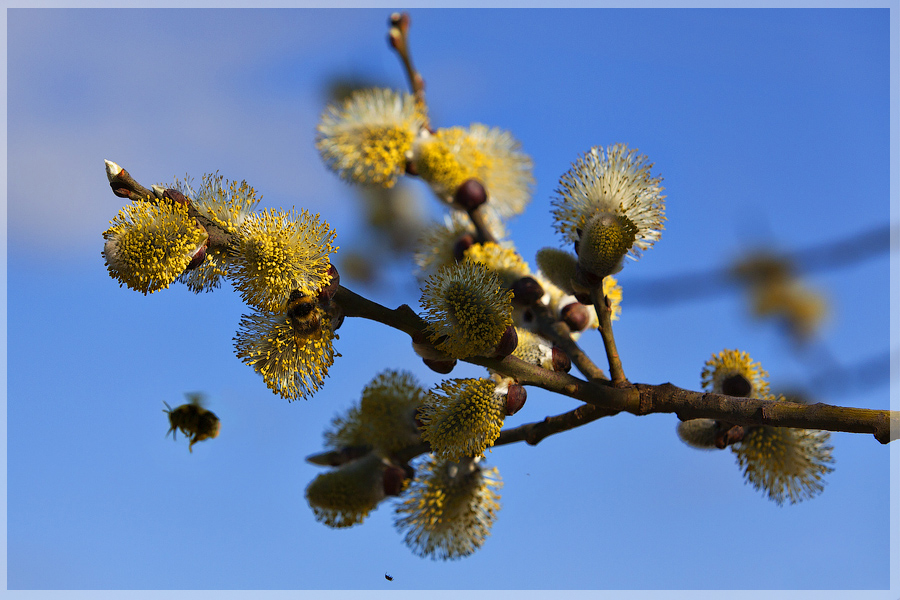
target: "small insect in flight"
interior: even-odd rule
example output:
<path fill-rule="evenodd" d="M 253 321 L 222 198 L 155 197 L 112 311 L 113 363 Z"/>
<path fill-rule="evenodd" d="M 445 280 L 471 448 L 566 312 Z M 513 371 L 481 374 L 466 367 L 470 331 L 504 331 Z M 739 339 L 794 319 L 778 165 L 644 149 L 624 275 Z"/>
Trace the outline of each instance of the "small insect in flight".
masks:
<path fill-rule="evenodd" d="M 202 407 L 202 394 L 186 394 L 191 402 L 173 409 L 164 401 L 166 408 L 162 411 L 168 414 L 170 428 L 166 434 L 172 433 L 175 440 L 177 430 L 181 431 L 185 437 L 191 438 L 189 449 L 192 453 L 192 446 L 196 443 L 203 440 L 217 437 L 220 429 L 220 421 L 214 413 Z"/>
<path fill-rule="evenodd" d="M 393 581 L 393 576 L 389 575 L 390 574 L 385 573 L 385 579 L 389 581 Z"/>
<path fill-rule="evenodd" d="M 300 291 L 294 289 L 289 296 L 286 314 L 291 325 L 295 332 L 302 337 L 317 332 L 321 326 L 317 300 L 314 296 L 307 295 Z"/>

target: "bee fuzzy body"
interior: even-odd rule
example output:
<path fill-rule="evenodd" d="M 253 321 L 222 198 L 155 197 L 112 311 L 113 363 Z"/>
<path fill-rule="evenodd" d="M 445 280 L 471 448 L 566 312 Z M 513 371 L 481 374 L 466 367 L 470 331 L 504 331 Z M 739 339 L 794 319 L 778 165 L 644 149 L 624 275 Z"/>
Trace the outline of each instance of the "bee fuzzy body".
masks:
<path fill-rule="evenodd" d="M 312 296 L 296 290 L 292 291 L 287 304 L 286 315 L 291 326 L 298 335 L 302 336 L 306 336 L 319 331 L 321 324 L 321 318 L 317 299 L 313 296 Z"/>
<path fill-rule="evenodd" d="M 163 410 L 168 416 L 170 428 L 166 434 L 172 433 L 174 440 L 179 429 L 185 437 L 190 438 L 189 451 L 193 452 L 192 447 L 195 443 L 218 436 L 220 427 L 220 421 L 214 413 L 200 406 L 199 398 L 194 397 L 191 403 L 185 404 L 173 409 L 168 404 L 164 402 L 167 408 Z"/>

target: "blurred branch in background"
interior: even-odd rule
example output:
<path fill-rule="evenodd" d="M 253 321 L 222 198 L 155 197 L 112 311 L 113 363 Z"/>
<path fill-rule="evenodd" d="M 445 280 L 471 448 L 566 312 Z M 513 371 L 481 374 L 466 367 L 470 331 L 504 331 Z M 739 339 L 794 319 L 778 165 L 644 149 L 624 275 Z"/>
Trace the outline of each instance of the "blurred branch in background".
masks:
<path fill-rule="evenodd" d="M 829 311 L 825 296 L 808 286 L 799 275 L 851 266 L 891 252 L 891 235 L 900 233 L 899 225 L 883 225 L 843 238 L 792 252 L 779 252 L 769 249 L 747 251 L 729 266 L 709 271 L 690 273 L 655 280 L 631 281 L 626 286 L 627 306 L 657 307 L 699 300 L 742 289 L 747 293 L 752 314 L 759 319 L 774 318 L 807 359 L 813 371 L 806 386 L 798 386 L 793 395 L 805 397 L 822 395 L 833 396 L 886 384 L 890 379 L 890 352 L 870 357 L 850 365 L 842 365 L 821 341 L 815 342 L 815 334 Z"/>
<path fill-rule="evenodd" d="M 638 307 L 657 307 L 702 299 L 731 292 L 742 281 L 735 270 L 749 258 L 762 255 L 759 251 L 749 251 L 731 265 L 710 270 L 675 275 L 663 278 L 628 280 L 627 285 L 627 300 L 629 308 Z M 777 252 L 767 248 L 765 252 L 770 256 L 792 266 L 794 272 L 805 274 L 849 266 L 889 252 L 892 231 L 895 235 L 900 234 L 900 225 L 879 226 L 848 237 L 792 252 Z"/>
<path fill-rule="evenodd" d="M 839 395 L 851 392 L 859 392 L 887 384 L 890 378 L 891 352 L 884 352 L 844 366 L 833 365 L 812 374 L 803 392 L 795 392 L 785 395 Z"/>

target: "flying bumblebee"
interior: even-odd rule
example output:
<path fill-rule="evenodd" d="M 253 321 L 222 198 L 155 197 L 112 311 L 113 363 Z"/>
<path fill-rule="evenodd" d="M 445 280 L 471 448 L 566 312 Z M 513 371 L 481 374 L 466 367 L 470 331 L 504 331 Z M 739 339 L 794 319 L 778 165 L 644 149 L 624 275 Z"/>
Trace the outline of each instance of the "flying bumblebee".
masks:
<path fill-rule="evenodd" d="M 293 290 L 290 295 L 287 304 L 286 314 L 291 325 L 295 332 L 301 336 L 307 336 L 318 331 L 321 327 L 320 316 L 317 298 L 303 293 L 297 290 Z"/>
<path fill-rule="evenodd" d="M 192 452 L 192 446 L 196 443 L 203 440 L 217 437 L 220 429 L 220 421 L 214 413 L 202 407 L 201 403 L 202 399 L 202 394 L 186 394 L 191 402 L 173 409 L 164 401 L 166 408 L 162 411 L 168 414 L 170 428 L 166 434 L 172 433 L 175 440 L 177 430 L 181 431 L 185 437 L 191 438 L 188 451 Z"/>

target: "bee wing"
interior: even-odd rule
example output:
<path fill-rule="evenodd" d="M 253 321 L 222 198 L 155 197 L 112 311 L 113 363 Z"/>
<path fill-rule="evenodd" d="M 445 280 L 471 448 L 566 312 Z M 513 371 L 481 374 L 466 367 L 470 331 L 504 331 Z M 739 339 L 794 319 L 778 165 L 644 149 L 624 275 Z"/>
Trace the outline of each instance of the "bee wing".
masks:
<path fill-rule="evenodd" d="M 189 393 L 185 393 L 186 398 L 191 402 L 189 403 L 202 407 L 205 403 L 206 395 L 201 392 L 191 392 Z"/>

